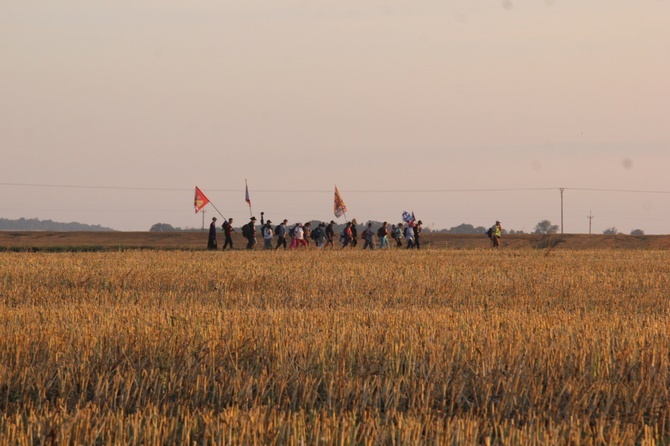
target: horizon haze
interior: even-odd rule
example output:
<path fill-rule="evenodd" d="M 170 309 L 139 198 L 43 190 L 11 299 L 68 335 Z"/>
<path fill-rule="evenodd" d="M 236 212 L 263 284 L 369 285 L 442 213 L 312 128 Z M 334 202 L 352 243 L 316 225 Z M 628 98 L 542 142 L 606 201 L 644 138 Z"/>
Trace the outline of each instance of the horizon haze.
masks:
<path fill-rule="evenodd" d="M 544 218 L 560 226 L 563 191 L 564 233 L 588 233 L 590 214 L 594 235 L 614 226 L 626 235 L 636 228 L 650 234 L 670 233 L 670 125 L 670 2 L 660 0 L 567 2 L 562 0 L 479 2 L 342 1 L 330 5 L 298 0 L 278 2 L 157 1 L 105 3 L 71 0 L 54 3 L 25 0 L 2 3 L 0 19 L 0 150 L 0 217 L 75 221 L 127 231 L 145 231 L 158 222 L 180 227 L 201 227 L 202 217 L 193 210 L 194 187 L 199 186 L 222 214 L 241 226 L 251 212 L 243 196 L 247 179 L 254 216 L 278 221 L 333 220 L 333 188 L 337 185 L 348 207 L 347 218 L 399 222 L 403 211 L 413 211 L 429 228 L 446 229 L 464 223 L 487 227 L 499 218 L 505 228 L 530 232 Z M 218 213 L 208 205 L 205 224 Z"/>

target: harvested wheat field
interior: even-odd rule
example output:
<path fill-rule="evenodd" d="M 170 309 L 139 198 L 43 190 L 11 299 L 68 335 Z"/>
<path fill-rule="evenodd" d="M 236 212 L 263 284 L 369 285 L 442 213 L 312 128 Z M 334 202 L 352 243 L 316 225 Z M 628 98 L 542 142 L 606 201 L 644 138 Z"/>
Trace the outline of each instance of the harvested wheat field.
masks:
<path fill-rule="evenodd" d="M 56 253 L 0 252 L 0 443 L 5 444 L 371 444 L 658 444 L 670 442 L 670 252 L 658 250 L 431 250 L 419 251 L 341 251 L 262 252 L 150 251 Z"/>

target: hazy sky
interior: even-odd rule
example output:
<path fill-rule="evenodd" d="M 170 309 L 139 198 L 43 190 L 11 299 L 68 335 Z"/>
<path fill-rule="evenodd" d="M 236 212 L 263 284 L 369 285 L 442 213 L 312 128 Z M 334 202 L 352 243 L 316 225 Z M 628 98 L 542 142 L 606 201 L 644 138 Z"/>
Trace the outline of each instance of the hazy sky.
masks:
<path fill-rule="evenodd" d="M 147 230 L 158 221 L 182 227 L 201 227 L 202 217 L 193 210 L 194 186 L 198 185 L 222 213 L 242 225 L 250 216 L 244 197 L 244 180 L 248 179 L 254 215 L 264 211 L 272 220 L 332 219 L 333 187 L 337 184 L 347 204 L 349 218 L 398 221 L 403 210 L 412 211 L 430 227 L 447 228 L 464 223 L 487 226 L 499 218 L 506 228 L 531 231 L 542 218 L 560 224 L 560 192 L 564 187 L 564 232 L 588 233 L 588 214 L 592 211 L 594 234 L 614 226 L 626 234 L 637 227 L 649 234 L 670 233 L 670 0 L 421 1 L 223 1 L 117 0 L 112 2 L 64 0 L 56 2 L 0 0 L 0 218 L 36 218 L 99 224 L 121 230 Z M 206 221 L 217 213 L 208 205 Z"/>

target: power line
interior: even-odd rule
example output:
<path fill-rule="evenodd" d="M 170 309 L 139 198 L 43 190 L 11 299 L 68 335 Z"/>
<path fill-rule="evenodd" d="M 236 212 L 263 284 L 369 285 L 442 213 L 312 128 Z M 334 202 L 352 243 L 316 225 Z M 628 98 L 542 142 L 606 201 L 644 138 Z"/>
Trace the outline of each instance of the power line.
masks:
<path fill-rule="evenodd" d="M 540 191 L 558 191 L 562 190 L 575 191 L 630 193 L 670 194 L 670 191 L 596 188 L 550 187 L 524 187 L 520 188 L 470 188 L 448 189 L 360 189 L 342 190 L 348 193 L 474 193 Z M 0 186 L 47 188 L 62 188 L 77 189 L 112 190 L 145 191 L 159 191 L 190 192 L 193 188 L 148 187 L 126 186 L 106 186 L 28 183 L 14 183 L 0 182 Z M 254 189 L 253 193 L 333 193 L 333 190 L 305 189 Z M 208 188 L 209 192 L 226 192 L 237 193 L 243 191 L 243 188 L 235 189 L 226 189 Z"/>

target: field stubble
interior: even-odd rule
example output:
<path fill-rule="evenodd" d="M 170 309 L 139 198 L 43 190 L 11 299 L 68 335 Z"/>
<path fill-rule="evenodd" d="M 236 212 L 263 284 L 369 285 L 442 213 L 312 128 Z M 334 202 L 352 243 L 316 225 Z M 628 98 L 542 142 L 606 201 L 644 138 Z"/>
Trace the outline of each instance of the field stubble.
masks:
<path fill-rule="evenodd" d="M 291 444 L 616 443 L 667 442 L 670 438 L 669 381 L 670 253 L 666 251 L 449 251 L 232 252 L 148 251 L 84 253 L 0 253 L 0 443 L 152 444 L 206 442 L 229 444 Z"/>

